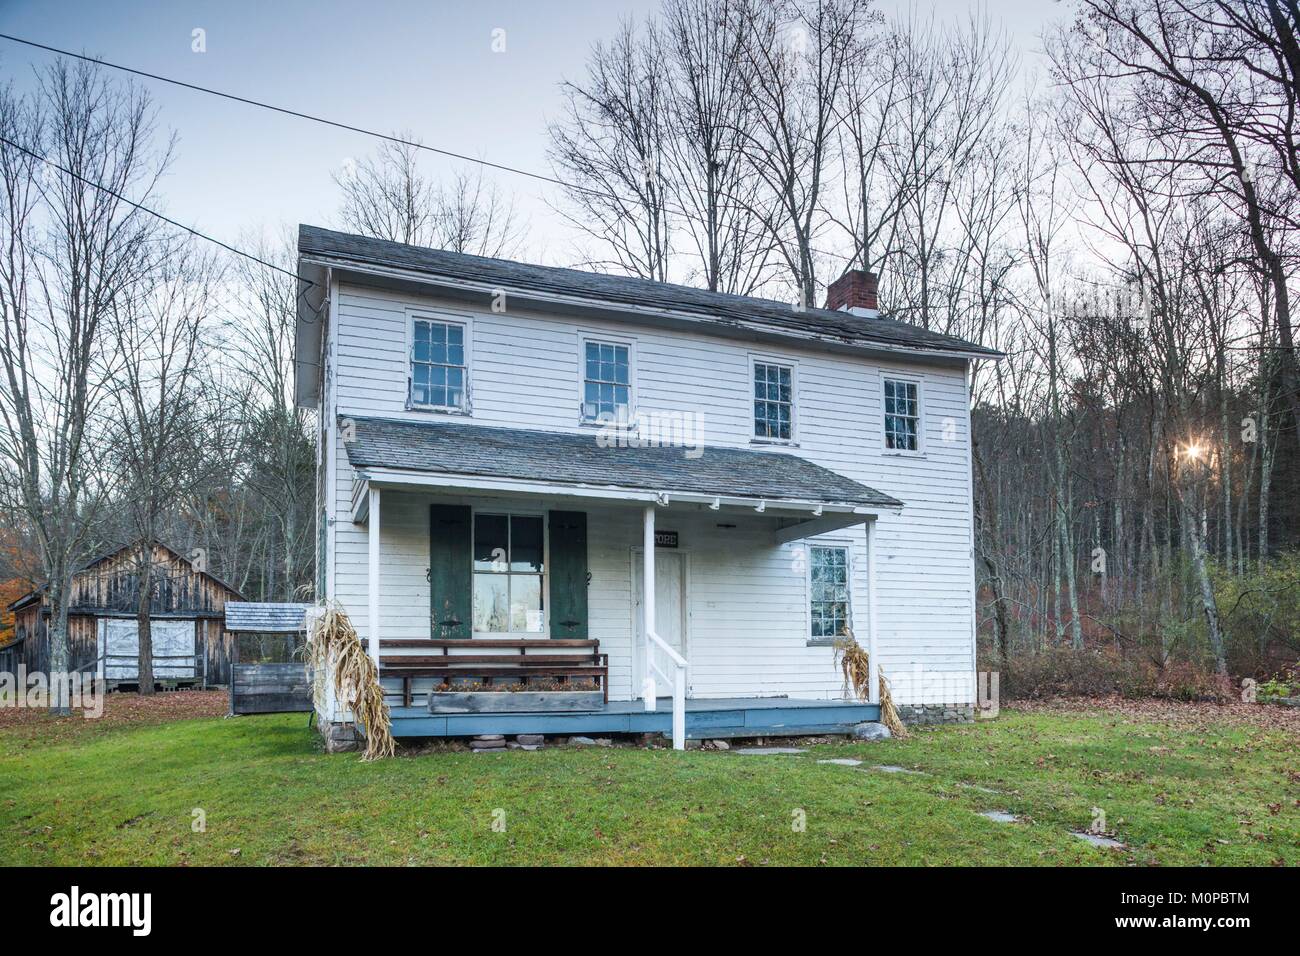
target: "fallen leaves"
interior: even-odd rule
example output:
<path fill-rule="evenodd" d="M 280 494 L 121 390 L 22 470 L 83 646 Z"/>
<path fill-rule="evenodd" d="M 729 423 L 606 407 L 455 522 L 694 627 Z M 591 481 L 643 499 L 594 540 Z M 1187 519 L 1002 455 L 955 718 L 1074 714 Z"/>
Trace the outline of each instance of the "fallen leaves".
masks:
<path fill-rule="evenodd" d="M 1066 697 L 1046 700 L 1017 701 L 1004 705 L 1008 709 L 1030 713 L 1095 713 L 1100 710 L 1123 721 L 1168 724 L 1212 734 L 1221 730 L 1224 725 L 1246 726 L 1300 735 L 1300 709 L 1236 702 L 1221 704 L 1205 702 L 1189 702 L 1155 699 L 1129 699 L 1117 697 L 1093 698 Z"/>

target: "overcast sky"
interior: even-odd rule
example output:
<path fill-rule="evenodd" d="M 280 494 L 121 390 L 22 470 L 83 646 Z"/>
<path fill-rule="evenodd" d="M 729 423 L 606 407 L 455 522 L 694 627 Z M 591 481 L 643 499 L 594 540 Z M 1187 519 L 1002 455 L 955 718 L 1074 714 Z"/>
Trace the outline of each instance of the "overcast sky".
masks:
<path fill-rule="evenodd" d="M 559 110 L 558 83 L 565 78 L 580 78 L 590 45 L 611 35 L 622 17 L 643 17 L 657 7 L 657 0 L 516 0 L 512 2 L 343 2 L 124 0 L 0 0 L 0 31 L 167 76 L 381 131 L 408 130 L 426 143 L 508 165 L 547 173 L 546 128 Z M 232 242 L 252 230 L 302 222 L 334 226 L 339 196 L 330 176 L 349 158 L 364 156 L 376 147 L 370 138 L 143 79 L 156 100 L 161 127 L 178 135 L 176 161 L 163 185 L 166 209 L 174 218 Z M 562 264 L 570 258 L 572 236 L 544 201 L 555 189 L 523 177 L 493 174 L 500 185 L 514 193 L 531 229 L 523 258 Z M 1005 28 L 1023 62 L 1035 63 L 1041 28 L 1069 11 L 1055 0 L 984 0 L 983 9 Z M 50 55 L 0 39 L 0 78 L 29 85 L 33 67 L 50 63 Z M 931 7 L 939 18 L 964 16 L 973 6 L 963 0 L 943 0 Z M 436 175 L 454 161 L 425 154 L 428 171 Z M 207 52 L 192 51 L 194 29 L 204 30 Z M 492 52 L 494 30 L 504 30 L 505 52 Z M 879 8 L 890 14 L 905 4 L 879 0 Z"/>

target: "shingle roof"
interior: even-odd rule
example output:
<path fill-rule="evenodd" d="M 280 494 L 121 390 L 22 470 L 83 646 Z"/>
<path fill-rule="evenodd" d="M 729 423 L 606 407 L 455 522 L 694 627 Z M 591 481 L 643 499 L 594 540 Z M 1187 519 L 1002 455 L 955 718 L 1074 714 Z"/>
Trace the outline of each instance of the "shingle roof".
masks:
<path fill-rule="evenodd" d="M 665 492 L 681 492 L 778 501 L 782 499 L 861 506 L 902 507 L 898 500 L 795 455 L 706 446 L 693 448 L 602 446 L 596 436 L 481 426 L 450 422 L 416 422 L 348 417 L 355 430 L 352 440 L 345 442 L 349 460 L 354 467 L 381 467 L 450 474 Z"/>
<path fill-rule="evenodd" d="M 998 357 L 1002 353 L 955 337 L 942 335 L 899 320 L 814 308 L 796 309 L 786 302 L 722 293 L 645 279 L 522 263 L 426 248 L 354 235 L 307 225 L 299 225 L 299 254 L 414 271 L 455 281 L 483 284 L 493 288 L 560 295 L 634 307 L 661 309 L 690 314 L 719 325 L 791 336 L 804 339 L 833 341 L 852 345 L 954 352 L 976 356 Z"/>
<path fill-rule="evenodd" d="M 225 628 L 230 631 L 265 632 L 296 632 L 305 630 L 305 613 L 312 605 L 297 603 L 226 602 L 225 607 Z"/>

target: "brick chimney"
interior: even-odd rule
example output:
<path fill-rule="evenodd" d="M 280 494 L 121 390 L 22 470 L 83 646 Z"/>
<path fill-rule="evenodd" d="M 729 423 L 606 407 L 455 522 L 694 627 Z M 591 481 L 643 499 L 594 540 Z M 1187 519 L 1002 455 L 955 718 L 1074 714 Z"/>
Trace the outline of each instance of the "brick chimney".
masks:
<path fill-rule="evenodd" d="M 829 310 L 843 310 L 858 314 L 878 315 L 878 276 L 875 272 L 853 269 L 846 272 L 828 287 L 825 308 Z"/>

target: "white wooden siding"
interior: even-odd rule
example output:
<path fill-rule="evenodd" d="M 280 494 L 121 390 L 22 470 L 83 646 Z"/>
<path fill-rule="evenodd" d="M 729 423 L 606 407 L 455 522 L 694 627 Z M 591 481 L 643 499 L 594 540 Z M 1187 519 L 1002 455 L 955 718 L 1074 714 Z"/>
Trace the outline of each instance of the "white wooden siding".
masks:
<path fill-rule="evenodd" d="M 961 367 L 876 360 L 635 326 L 514 311 L 500 314 L 477 310 L 472 321 L 471 414 L 453 416 L 476 424 L 580 432 L 578 330 L 635 338 L 637 411 L 699 415 L 705 444 L 749 447 L 752 430 L 751 352 L 798 361 L 796 446 L 754 446 L 798 455 L 904 500 L 903 513 L 879 518 L 877 576 L 880 662 L 902 703 L 973 702 L 973 570 L 968 399 Z M 791 553 L 770 544 L 771 519 L 681 515 L 670 509 L 659 514 L 659 526 L 682 532 L 682 547 L 691 549 L 691 663 L 695 696 L 779 694 L 819 697 L 839 696 L 841 686 L 827 647 L 806 647 L 807 595 L 803 577 L 790 570 Z M 441 414 L 406 410 L 406 310 L 413 305 L 437 308 L 438 302 L 344 285 L 338 289 L 326 394 L 336 402 L 334 413 L 427 421 Z M 639 511 L 610 508 L 589 511 L 591 629 L 611 658 L 613 694 L 630 698 L 632 641 L 631 547 L 639 541 Z M 387 637 L 427 637 L 428 496 L 384 492 L 382 528 L 382 633 Z M 334 499 L 329 581 L 364 636 L 367 581 L 366 529 L 348 520 L 353 474 L 334 428 Z M 891 370 L 920 377 L 925 454 L 895 455 L 883 450 L 883 375 Z M 860 527 L 828 537 L 853 539 L 855 623 L 865 634 L 865 531 Z M 721 520 L 740 526 L 727 532 L 714 527 Z"/>

